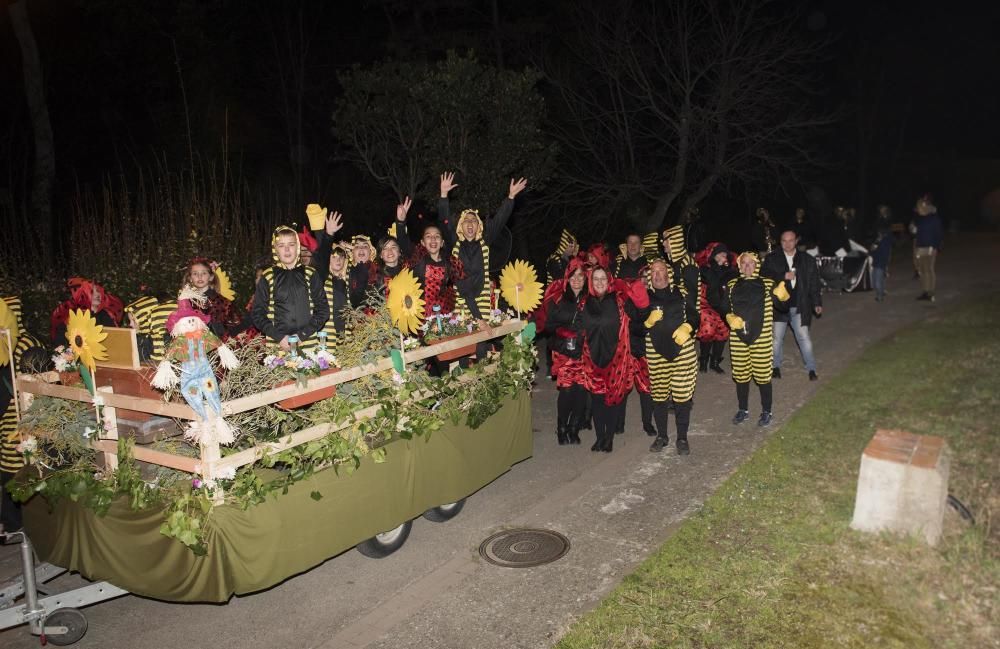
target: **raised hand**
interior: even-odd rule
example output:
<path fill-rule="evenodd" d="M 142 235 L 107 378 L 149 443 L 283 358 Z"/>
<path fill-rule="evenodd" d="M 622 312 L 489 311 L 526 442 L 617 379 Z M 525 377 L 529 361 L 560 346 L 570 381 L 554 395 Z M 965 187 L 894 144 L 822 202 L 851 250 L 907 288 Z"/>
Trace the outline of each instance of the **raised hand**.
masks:
<path fill-rule="evenodd" d="M 512 200 L 522 191 L 527 187 L 527 179 L 523 177 L 516 181 L 511 179 L 509 187 L 508 198 Z"/>
<path fill-rule="evenodd" d="M 440 194 L 441 198 L 447 198 L 450 191 L 459 185 L 454 182 L 455 176 L 455 172 L 444 172 L 440 177 Z"/>
<path fill-rule="evenodd" d="M 407 214 L 412 204 L 410 197 L 406 196 L 401 204 L 398 204 L 396 208 L 396 220 L 400 222 L 405 222 Z"/>
<path fill-rule="evenodd" d="M 343 226 L 342 221 L 342 214 L 336 211 L 329 213 L 326 219 L 325 230 L 327 235 L 332 237 L 337 231 L 341 230 Z"/>

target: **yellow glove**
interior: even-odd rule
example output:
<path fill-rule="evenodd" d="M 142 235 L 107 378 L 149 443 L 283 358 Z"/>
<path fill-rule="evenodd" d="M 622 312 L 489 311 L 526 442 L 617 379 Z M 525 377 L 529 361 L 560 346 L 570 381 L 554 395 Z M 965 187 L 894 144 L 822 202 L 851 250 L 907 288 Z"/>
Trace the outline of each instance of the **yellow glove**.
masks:
<path fill-rule="evenodd" d="M 662 319 L 663 315 L 662 310 L 654 309 L 649 315 L 645 321 L 644 324 L 646 328 L 651 328 L 658 322 Z"/>
<path fill-rule="evenodd" d="M 777 284 L 773 290 L 773 294 L 779 301 L 783 302 L 787 301 L 791 297 L 785 285 L 785 281 L 782 281 Z"/>
<path fill-rule="evenodd" d="M 734 330 L 741 329 L 745 326 L 744 320 L 739 316 L 734 313 L 726 314 L 726 321 L 730 329 Z"/>
<path fill-rule="evenodd" d="M 682 346 L 691 339 L 691 334 L 693 329 L 689 323 L 683 323 L 675 329 L 672 335 L 673 340 L 678 346 Z"/>
<path fill-rule="evenodd" d="M 325 228 L 326 218 L 329 211 L 317 204 L 309 204 L 306 208 L 305 212 L 309 222 L 311 230 L 321 230 Z"/>

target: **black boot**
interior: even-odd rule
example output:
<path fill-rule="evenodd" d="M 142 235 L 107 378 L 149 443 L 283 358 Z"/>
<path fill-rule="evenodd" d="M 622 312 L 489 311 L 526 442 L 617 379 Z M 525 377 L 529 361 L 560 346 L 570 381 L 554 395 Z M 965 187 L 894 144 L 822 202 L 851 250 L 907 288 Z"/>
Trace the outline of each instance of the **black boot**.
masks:
<path fill-rule="evenodd" d="M 603 436 L 598 434 L 593 445 L 592 445 L 590 450 L 593 452 L 598 452 L 602 450 L 604 442 Z"/>
<path fill-rule="evenodd" d="M 559 445 L 566 445 L 569 441 L 569 437 L 567 431 L 567 426 L 560 422 L 557 426 L 557 437 Z"/>
<path fill-rule="evenodd" d="M 721 360 L 715 360 L 713 359 L 710 364 L 710 368 L 715 372 L 719 374 L 725 374 L 724 370 L 721 366 Z"/>
<path fill-rule="evenodd" d="M 572 412 L 568 421 L 565 430 L 569 444 L 576 445 L 581 443 L 579 436 L 579 427 L 576 414 Z"/>
<path fill-rule="evenodd" d="M 600 450 L 603 452 L 610 453 L 613 449 L 614 435 L 612 434 L 606 437 L 602 446 Z"/>
<path fill-rule="evenodd" d="M 703 356 L 699 358 L 699 371 L 702 373 L 706 373 L 709 365 L 709 360 L 708 356 Z"/>

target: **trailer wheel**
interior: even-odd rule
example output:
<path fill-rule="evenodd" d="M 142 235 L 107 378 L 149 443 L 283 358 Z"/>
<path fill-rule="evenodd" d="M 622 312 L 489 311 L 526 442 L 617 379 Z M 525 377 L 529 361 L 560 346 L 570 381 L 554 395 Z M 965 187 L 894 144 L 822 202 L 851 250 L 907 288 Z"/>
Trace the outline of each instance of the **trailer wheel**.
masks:
<path fill-rule="evenodd" d="M 43 627 L 67 627 L 67 632 L 56 634 L 46 634 L 45 639 L 53 645 L 62 646 L 72 645 L 82 639 L 89 627 L 86 618 L 79 610 L 72 608 L 58 608 L 45 618 Z"/>
<path fill-rule="evenodd" d="M 361 543 L 356 546 L 359 552 L 364 555 L 373 558 L 383 558 L 388 556 L 400 548 L 406 541 L 410 533 L 412 526 L 412 521 L 408 521 L 393 529 L 379 534 Z"/>
<path fill-rule="evenodd" d="M 445 522 L 457 516 L 463 509 L 466 499 L 464 498 L 455 502 L 438 506 L 427 510 L 423 515 L 424 518 L 430 521 L 438 523 Z"/>

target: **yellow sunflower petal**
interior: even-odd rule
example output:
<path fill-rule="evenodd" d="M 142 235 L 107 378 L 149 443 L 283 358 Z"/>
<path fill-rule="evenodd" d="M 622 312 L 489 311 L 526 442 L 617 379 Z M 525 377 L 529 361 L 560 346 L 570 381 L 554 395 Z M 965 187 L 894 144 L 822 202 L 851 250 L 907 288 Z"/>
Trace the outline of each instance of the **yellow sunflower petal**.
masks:
<path fill-rule="evenodd" d="M 16 313 L 10 308 L 5 300 L 0 300 L 0 330 L 8 330 L 10 335 L 9 341 L 10 345 L 8 348 L 8 337 L 3 335 L 0 341 L 0 365 L 6 365 L 12 357 L 13 352 L 13 348 L 17 343 L 19 334 L 19 330 Z"/>
<path fill-rule="evenodd" d="M 420 285 L 410 269 L 403 269 L 398 275 L 389 282 L 387 304 L 392 321 L 403 334 L 412 334 L 417 332 L 424 315 L 424 302 Z"/>
<path fill-rule="evenodd" d="M 88 310 L 71 310 L 68 321 L 66 336 L 75 358 L 89 369 L 92 375 L 95 371 L 96 360 L 107 360 L 107 351 L 102 342 L 109 335 L 103 331 L 103 326 L 97 324 L 96 320 Z"/>
<path fill-rule="evenodd" d="M 537 280 L 537 275 L 534 269 L 529 263 L 522 260 L 515 260 L 507 265 L 503 270 L 500 277 L 500 287 L 502 295 L 509 305 L 521 312 L 530 312 L 539 306 L 542 298 L 542 285 Z"/>
<path fill-rule="evenodd" d="M 218 279 L 218 283 L 219 287 L 218 292 L 222 297 L 231 302 L 235 300 L 236 296 L 232 287 L 232 283 L 227 273 L 220 267 L 215 270 L 215 274 Z"/>

